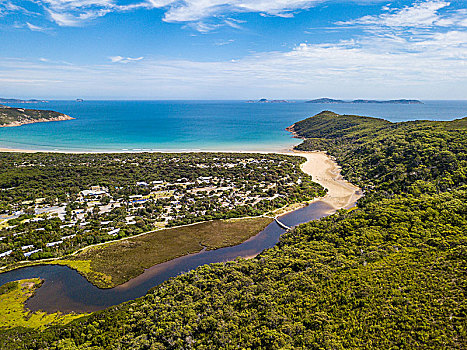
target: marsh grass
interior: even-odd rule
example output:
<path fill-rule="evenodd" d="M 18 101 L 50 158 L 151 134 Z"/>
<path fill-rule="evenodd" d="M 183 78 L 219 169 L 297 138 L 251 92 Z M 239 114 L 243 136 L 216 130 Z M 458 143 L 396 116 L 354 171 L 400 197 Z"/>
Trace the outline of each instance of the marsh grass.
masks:
<path fill-rule="evenodd" d="M 35 278 L 9 282 L 0 287 L 0 330 L 8 329 L 17 327 L 21 327 L 39 329 L 43 329 L 47 326 L 54 324 L 65 324 L 75 319 L 83 316 L 83 314 L 65 314 L 57 313 L 49 314 L 42 311 L 32 312 L 25 308 L 25 303 L 28 298 L 32 296 L 35 290 L 41 286 L 42 282 L 39 278 Z"/>
<path fill-rule="evenodd" d="M 93 247 L 65 260 L 60 260 L 52 262 L 69 266 L 75 269 L 84 276 L 92 283 L 101 288 L 110 288 L 121 284 L 143 273 L 145 269 L 160 263 L 189 254 L 199 252 L 205 248 L 210 250 L 237 245 L 260 232 L 274 220 L 267 217 L 240 219 L 218 220 L 180 227 L 155 231 L 147 234 L 108 244 Z"/>

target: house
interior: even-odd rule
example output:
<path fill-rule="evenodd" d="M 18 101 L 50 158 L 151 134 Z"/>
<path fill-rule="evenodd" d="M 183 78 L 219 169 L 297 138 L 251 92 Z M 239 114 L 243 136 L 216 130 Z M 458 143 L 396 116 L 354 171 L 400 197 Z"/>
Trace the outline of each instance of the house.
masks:
<path fill-rule="evenodd" d="M 0 254 L 0 258 L 1 258 L 5 257 L 9 255 L 14 251 L 12 250 L 8 250 L 8 251 L 1 253 Z"/>
<path fill-rule="evenodd" d="M 120 230 L 120 228 L 116 228 L 118 229 L 115 229 L 111 231 L 108 232 L 109 235 L 116 235 Z"/>
<path fill-rule="evenodd" d="M 39 252 L 43 250 L 41 249 L 37 249 L 29 252 L 24 253 L 24 256 L 27 257 L 28 257 L 33 254 Z"/>
<path fill-rule="evenodd" d="M 83 197 L 90 196 L 107 195 L 108 189 L 104 187 L 98 186 L 91 186 L 90 190 L 84 190 L 80 192 L 81 196 Z"/>
<path fill-rule="evenodd" d="M 144 197 L 141 195 L 133 195 L 128 197 L 130 198 L 128 199 L 140 199 Z"/>
<path fill-rule="evenodd" d="M 46 247 L 52 247 L 59 244 L 63 242 L 63 240 L 61 240 L 57 241 L 48 243 L 46 243 Z"/>

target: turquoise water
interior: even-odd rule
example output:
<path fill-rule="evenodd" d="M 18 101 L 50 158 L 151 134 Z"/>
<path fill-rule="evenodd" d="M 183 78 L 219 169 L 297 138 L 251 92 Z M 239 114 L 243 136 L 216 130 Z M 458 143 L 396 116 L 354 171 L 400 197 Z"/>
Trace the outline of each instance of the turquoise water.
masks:
<path fill-rule="evenodd" d="M 15 107 L 45 109 L 55 110 L 69 115 L 77 119 L 68 121 L 32 124 L 13 128 L 0 128 L 0 147 L 24 149 L 74 151 L 204 151 L 216 150 L 251 151 L 275 151 L 287 149 L 300 142 L 283 129 L 295 122 L 325 110 L 331 110 L 338 113 L 354 114 L 385 118 L 393 122 L 419 119 L 438 120 L 451 120 L 467 116 L 467 101 L 425 101 L 423 105 L 333 104 L 307 104 L 302 101 L 285 104 L 253 104 L 240 101 L 86 101 L 82 102 L 68 101 L 51 101 L 47 103 L 10 105 Z"/>

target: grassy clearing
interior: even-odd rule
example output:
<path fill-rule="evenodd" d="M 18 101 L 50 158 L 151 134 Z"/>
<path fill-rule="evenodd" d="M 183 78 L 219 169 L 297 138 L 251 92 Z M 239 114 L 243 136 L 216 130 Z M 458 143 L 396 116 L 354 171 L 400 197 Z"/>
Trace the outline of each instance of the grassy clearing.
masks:
<path fill-rule="evenodd" d="M 91 266 L 92 263 L 91 260 L 80 260 L 64 259 L 60 259 L 49 263 L 49 264 L 60 265 L 65 265 L 71 268 L 76 270 L 86 277 L 90 280 L 97 280 L 101 281 L 100 283 L 104 286 L 112 286 L 112 277 L 104 273 L 100 272 L 94 271 Z"/>
<path fill-rule="evenodd" d="M 42 283 L 41 279 L 35 278 L 11 282 L 7 283 L 0 287 L 0 330 L 3 330 L 18 327 L 34 328 L 43 329 L 47 326 L 53 324 L 65 324 L 84 315 L 70 314 L 64 315 L 60 313 L 49 314 L 45 312 L 32 312 L 26 309 L 24 303 Z"/>
<path fill-rule="evenodd" d="M 201 251 L 205 247 L 210 250 L 239 244 L 263 230 L 273 219 L 267 217 L 211 221 L 188 226 L 160 230 L 144 235 L 90 248 L 76 255 L 65 260 L 59 260 L 51 263 L 67 265 L 75 269 L 97 286 L 103 288 L 110 288 L 123 283 L 141 274 L 145 269 L 157 264 L 185 255 Z"/>

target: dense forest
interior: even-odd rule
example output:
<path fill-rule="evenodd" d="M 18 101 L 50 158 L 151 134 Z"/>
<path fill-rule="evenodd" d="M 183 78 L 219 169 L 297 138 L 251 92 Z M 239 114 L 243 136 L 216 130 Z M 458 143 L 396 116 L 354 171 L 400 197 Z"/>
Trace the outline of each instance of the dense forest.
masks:
<path fill-rule="evenodd" d="M 292 349 L 463 349 L 467 347 L 466 335 L 467 191 L 467 118 L 445 123 L 425 121 L 391 123 L 378 119 L 324 112 L 293 125 L 293 131 L 305 140 L 298 148 L 302 150 L 326 150 L 342 165 L 344 176 L 364 189 L 365 195 L 354 210 L 343 210 L 324 219 L 301 225 L 283 235 L 278 245 L 249 260 L 238 259 L 229 263 L 204 266 L 157 286 L 144 297 L 76 320 L 65 326 L 52 327 L 41 333 L 18 329 L 3 332 L 0 341 L 1 349 Z"/>

